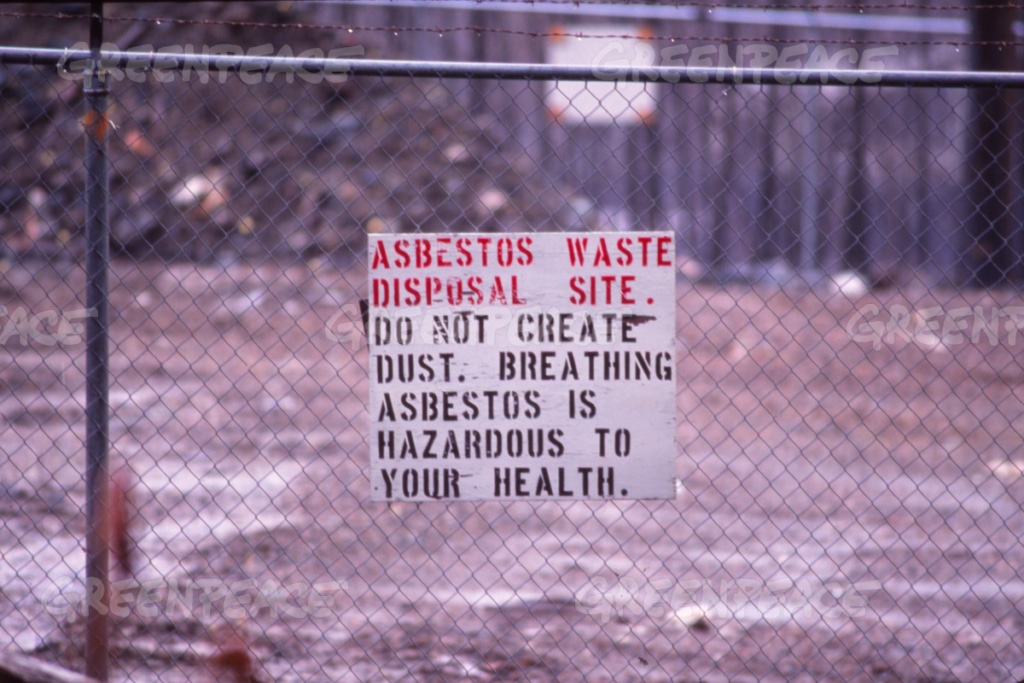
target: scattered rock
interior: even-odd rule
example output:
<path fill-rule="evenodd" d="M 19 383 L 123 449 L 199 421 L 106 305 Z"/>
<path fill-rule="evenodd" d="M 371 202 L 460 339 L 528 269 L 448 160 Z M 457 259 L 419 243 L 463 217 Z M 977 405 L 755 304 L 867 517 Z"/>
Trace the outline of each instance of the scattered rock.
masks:
<path fill-rule="evenodd" d="M 858 298 L 868 293 L 869 289 L 867 281 L 860 275 L 854 271 L 843 271 L 838 273 L 831 278 L 830 289 L 834 294 L 840 294 L 852 298 Z"/>

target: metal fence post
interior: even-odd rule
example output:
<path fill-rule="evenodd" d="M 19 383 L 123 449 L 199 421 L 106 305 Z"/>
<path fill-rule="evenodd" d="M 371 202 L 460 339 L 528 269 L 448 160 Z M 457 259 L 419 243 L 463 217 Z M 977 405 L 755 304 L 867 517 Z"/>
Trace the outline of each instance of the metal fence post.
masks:
<path fill-rule="evenodd" d="M 108 636 L 109 632 L 108 551 L 106 502 L 108 479 L 108 339 L 107 321 L 108 215 L 107 103 L 108 95 L 106 74 L 100 61 L 103 26 L 103 2 L 93 1 L 90 8 L 90 44 L 91 56 L 84 83 L 86 106 L 84 121 L 86 136 L 87 273 L 87 307 L 96 314 L 88 318 L 86 329 L 86 515 L 87 519 L 86 562 L 87 594 L 100 596 L 98 600 L 89 602 L 86 619 L 85 675 L 101 681 L 108 680 Z"/>

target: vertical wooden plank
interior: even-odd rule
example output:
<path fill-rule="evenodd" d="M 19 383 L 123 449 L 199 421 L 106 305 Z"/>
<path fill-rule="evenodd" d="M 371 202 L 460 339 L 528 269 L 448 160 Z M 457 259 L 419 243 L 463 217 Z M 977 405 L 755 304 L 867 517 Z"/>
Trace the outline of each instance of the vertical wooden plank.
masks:
<path fill-rule="evenodd" d="M 969 173 L 966 164 L 970 147 L 968 132 L 971 108 L 971 94 L 962 90 L 944 90 L 944 95 L 950 103 L 950 115 L 947 119 L 945 140 L 938 140 L 940 147 L 934 151 L 939 158 L 951 143 L 956 150 L 957 163 L 955 169 L 950 169 L 951 181 L 943 183 L 942 192 L 936 196 L 943 208 L 942 214 L 947 219 L 931 226 L 936 233 L 938 247 L 936 259 L 944 278 L 952 286 L 961 286 L 965 277 L 962 261 L 963 255 L 971 246 L 971 240 L 963 226 L 967 224 L 971 209 L 967 202 L 951 202 L 950 198 L 964 191 Z"/>
<path fill-rule="evenodd" d="M 758 114 L 760 107 L 760 87 L 750 84 L 730 84 L 724 96 L 730 99 L 733 113 L 727 124 L 732 127 L 732 147 L 729 153 L 734 157 L 731 166 L 732 174 L 728 181 L 731 213 L 729 223 L 733 235 L 732 262 L 741 271 L 747 270 L 754 260 L 758 228 L 756 216 L 758 207 L 758 182 L 761 171 L 756 144 L 756 133 L 762 122 Z M 733 54 L 736 46 L 730 43 L 728 50 Z"/>
<path fill-rule="evenodd" d="M 948 284 L 952 282 L 952 272 L 947 272 L 950 267 L 956 268 L 955 264 L 948 262 L 944 256 L 948 219 L 958 220 L 957 216 L 951 214 L 946 204 L 950 191 L 947 184 L 953 180 L 946 167 L 947 160 L 959 154 L 956 138 L 946 138 L 947 128 L 943 121 L 953 109 L 938 90 L 916 90 L 915 94 L 923 115 L 921 142 L 921 148 L 916 157 L 920 160 L 918 181 L 918 214 L 915 226 L 915 240 L 919 250 L 921 261 L 919 269 L 930 285 Z"/>
<path fill-rule="evenodd" d="M 802 107 L 797 130 L 801 133 L 802 143 L 799 148 L 798 172 L 800 176 L 798 195 L 800 199 L 799 228 L 799 267 L 806 275 L 821 268 L 821 224 L 823 212 L 823 201 L 820 184 L 823 178 L 823 170 L 821 162 L 823 123 L 821 115 L 822 92 L 821 88 L 799 88 L 793 92 L 800 100 Z"/>
<path fill-rule="evenodd" d="M 833 86 L 822 86 L 818 93 L 822 100 L 818 114 L 819 120 L 818 157 L 822 176 L 818 184 L 822 205 L 818 213 L 817 232 L 819 240 L 817 245 L 818 263 L 825 273 L 835 273 L 844 269 L 846 201 L 847 194 L 846 185 L 849 179 L 850 158 L 846 147 L 849 143 L 849 130 L 851 118 L 849 88 Z"/>
<path fill-rule="evenodd" d="M 732 104 L 735 99 L 725 98 L 725 87 L 718 85 L 706 87 L 710 111 L 708 119 L 710 124 L 706 129 L 711 170 L 707 191 L 712 207 L 708 252 L 708 267 L 720 273 L 732 271 L 734 265 L 732 235 L 730 224 L 730 182 L 734 174 L 733 137 L 733 127 L 731 123 L 733 112 Z"/>
<path fill-rule="evenodd" d="M 707 185 L 711 177 L 711 165 L 709 161 L 706 129 L 710 105 L 707 85 L 680 83 L 672 87 L 673 92 L 670 127 L 674 142 L 672 155 L 666 150 L 663 159 L 672 159 L 671 167 L 677 168 L 671 185 L 678 208 L 678 219 L 685 234 L 688 253 L 706 264 L 706 249 L 708 245 L 711 208 Z M 673 23 L 672 33 L 677 35 L 683 23 Z"/>
<path fill-rule="evenodd" d="M 777 124 L 778 114 L 775 93 L 778 88 L 766 88 L 762 86 L 758 89 L 760 95 L 757 99 L 760 105 L 756 110 L 760 123 L 753 130 L 757 139 L 758 154 L 757 181 L 757 204 L 754 223 L 756 231 L 753 248 L 755 258 L 759 261 L 766 262 L 777 258 L 783 253 L 784 245 L 781 233 L 781 220 L 777 206 L 780 194 L 780 185 L 777 174 Z"/>
<path fill-rule="evenodd" d="M 789 257 L 790 265 L 796 266 L 793 231 L 787 230 L 782 217 L 783 206 L 787 192 L 781 174 L 788 160 L 783 157 L 786 153 L 783 143 L 791 137 L 783 134 L 783 129 L 792 125 L 783 119 L 779 110 L 788 93 L 782 86 L 771 86 L 759 85 L 757 98 L 758 106 L 754 108 L 758 118 L 753 129 L 757 154 L 756 205 L 753 210 L 756 230 L 752 247 L 754 258 L 760 262 L 768 262 Z M 781 44 L 784 50 L 789 33 L 786 27 L 772 26 L 765 42 L 779 49 L 779 44 L 774 39 L 782 39 Z"/>
<path fill-rule="evenodd" d="M 685 129 L 690 121 L 681 94 L 686 86 L 675 83 L 661 83 L 659 87 L 657 112 L 651 131 L 652 162 L 651 167 L 652 200 L 651 229 L 660 229 L 667 226 L 676 232 L 676 248 L 685 253 L 693 254 L 693 246 L 690 231 L 693 221 L 686 208 L 684 196 L 684 168 L 687 162 L 692 162 L 693 154 L 687 149 Z M 673 35 L 679 23 L 663 20 L 654 24 L 654 35 Z M 667 65 L 666 60 L 673 57 L 674 52 L 667 52 L 673 45 L 667 41 L 655 42 L 660 65 Z"/>
<path fill-rule="evenodd" d="M 892 107 L 899 115 L 882 119 L 880 129 L 873 142 L 877 149 L 875 166 L 883 170 L 872 180 L 878 194 L 882 221 L 874 227 L 881 247 L 874 260 L 878 268 L 889 276 L 899 281 L 905 281 L 922 263 L 922 253 L 917 242 L 922 194 L 920 183 L 928 169 L 920 163 L 923 131 L 919 123 L 920 108 L 913 89 L 879 91 L 880 105 Z M 899 159 L 906 160 L 901 163 L 890 163 Z"/>
<path fill-rule="evenodd" d="M 804 153 L 805 139 L 800 133 L 801 123 L 806 114 L 803 104 L 792 86 L 777 86 L 778 95 L 775 105 L 778 109 L 779 120 L 778 135 L 779 133 L 777 165 L 780 193 L 780 200 L 777 206 L 780 218 L 780 230 L 784 240 L 783 254 L 788 264 L 798 271 L 802 264 L 802 253 L 800 241 L 802 228 L 801 223 L 802 208 L 800 179 L 803 172 L 801 165 L 801 158 Z"/>
<path fill-rule="evenodd" d="M 655 120 L 648 120 L 634 127 L 629 133 L 629 150 L 631 155 L 628 175 L 631 181 L 626 203 L 629 210 L 630 229 L 656 229 L 661 226 L 659 203 L 661 192 L 659 178 L 656 172 L 660 148 L 657 142 L 658 129 Z M 662 96 L 657 100 L 661 103 Z"/>
<path fill-rule="evenodd" d="M 933 159 L 930 150 L 930 132 L 933 128 L 928 121 L 928 107 L 925 99 L 928 95 L 916 89 L 910 89 L 909 95 L 913 107 L 915 146 L 913 153 L 913 165 L 917 172 L 910 189 L 911 207 L 911 214 L 908 218 L 908 224 L 911 234 L 912 242 L 907 254 L 907 262 L 918 270 L 931 266 L 932 246 L 933 235 L 928 217 L 932 214 L 933 196 L 929 179 L 935 171 L 932 167 Z"/>
<path fill-rule="evenodd" d="M 545 155 L 547 151 L 546 137 L 552 122 L 544 104 L 543 96 L 545 84 L 538 81 L 512 81 L 502 83 L 502 89 L 509 102 L 509 109 L 515 114 L 510 124 L 519 147 L 538 169 L 542 169 Z M 502 42 L 506 50 L 502 55 L 503 60 L 512 62 L 524 60 L 540 63 L 544 62 L 544 43 L 543 39 L 526 35 L 519 35 Z M 531 18 L 524 15 L 516 15 L 512 25 L 516 30 L 525 31 L 536 25 Z"/>
<path fill-rule="evenodd" d="M 497 123 L 507 126 L 509 113 L 506 109 L 507 101 L 503 96 L 500 82 L 478 79 L 470 84 L 472 99 L 470 103 L 470 111 L 478 116 L 488 112 L 493 113 Z M 482 32 L 467 32 L 464 37 L 464 49 L 468 55 L 467 60 L 475 62 L 497 62 L 501 60 L 498 47 L 503 41 L 484 38 L 489 34 Z M 468 25 L 490 28 L 492 12 L 477 10 L 467 12 Z"/>
<path fill-rule="evenodd" d="M 869 184 L 866 176 L 867 146 L 866 138 L 867 134 L 865 108 L 866 96 L 864 87 L 851 87 L 848 95 L 852 104 L 849 131 L 850 136 L 849 158 L 846 174 L 846 192 L 844 216 L 844 231 L 841 242 L 843 269 L 864 273 L 867 269 L 869 258 Z"/>
<path fill-rule="evenodd" d="M 1013 171 L 1014 159 L 1012 138 L 1016 131 L 1011 126 L 1011 112 L 1017 98 L 1006 88 L 985 87 L 970 90 L 973 106 L 971 113 L 970 140 L 967 161 L 970 169 L 965 187 L 965 199 L 969 206 L 969 221 L 965 226 L 970 246 L 963 254 L 963 264 L 967 277 L 964 284 L 985 287 L 1021 282 L 1022 254 L 1018 247 L 1023 228 L 1011 213 L 1016 183 Z M 1012 71 L 1016 66 L 1016 50 L 1003 48 L 1014 43 L 1014 8 L 1001 6 L 975 0 L 970 17 L 972 30 L 971 68 L 976 71 Z"/>
<path fill-rule="evenodd" d="M 605 229 L 623 230 L 628 226 L 629 218 L 627 214 L 627 198 L 635 186 L 636 180 L 630 173 L 630 142 L 636 125 L 611 123 L 592 128 L 592 133 L 587 136 L 593 144 L 580 148 L 581 162 L 587 164 L 591 179 L 588 185 L 588 193 L 600 207 L 605 217 Z"/>

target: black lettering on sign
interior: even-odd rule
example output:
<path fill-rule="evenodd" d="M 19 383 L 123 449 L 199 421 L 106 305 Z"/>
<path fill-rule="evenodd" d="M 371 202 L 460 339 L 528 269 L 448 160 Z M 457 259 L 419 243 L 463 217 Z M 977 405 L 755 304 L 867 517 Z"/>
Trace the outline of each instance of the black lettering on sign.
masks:
<path fill-rule="evenodd" d="M 537 468 L 517 467 L 496 467 L 493 471 L 493 497 L 498 498 L 568 498 L 576 496 L 576 487 L 580 486 L 583 497 L 590 497 L 592 490 L 597 497 L 608 498 L 614 497 L 614 467 L 579 467 L 574 471 L 565 467 L 552 467 L 542 466 Z M 621 493 L 624 497 L 627 493 L 624 489 Z"/>
<path fill-rule="evenodd" d="M 407 430 L 402 431 L 382 430 L 377 432 L 376 460 L 410 460 L 431 459 L 454 460 L 492 459 L 502 457 L 560 457 L 565 454 L 564 433 L 561 428 L 499 429 L 485 429 L 443 430 L 425 429 L 421 431 Z"/>
<path fill-rule="evenodd" d="M 672 381 L 672 353 L 636 350 L 616 351 L 603 351 L 589 350 L 580 352 L 568 351 L 498 351 L 498 374 L 501 381 L 519 380 L 528 381 L 565 381 L 569 379 L 584 381 L 646 381 L 651 380 Z"/>
<path fill-rule="evenodd" d="M 439 499 L 460 498 L 460 472 L 453 468 L 412 469 L 384 468 L 381 472 L 385 490 L 385 499 L 400 498 L 418 498 L 421 490 L 424 497 Z"/>

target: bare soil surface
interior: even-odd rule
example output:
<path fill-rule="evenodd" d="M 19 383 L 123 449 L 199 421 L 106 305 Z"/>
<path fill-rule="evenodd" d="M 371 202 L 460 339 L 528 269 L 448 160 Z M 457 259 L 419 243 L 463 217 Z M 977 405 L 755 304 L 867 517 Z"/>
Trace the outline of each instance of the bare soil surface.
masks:
<path fill-rule="evenodd" d="M 880 336 L 876 345 L 860 326 L 864 310 L 1009 309 L 1023 302 L 1011 296 L 903 289 L 851 299 L 817 290 L 706 286 L 680 277 L 678 288 L 678 498 L 667 502 L 374 503 L 369 501 L 365 358 L 355 305 L 366 276 L 362 266 L 315 258 L 287 263 L 212 265 L 116 262 L 111 276 L 111 459 L 134 473 L 136 579 L 155 591 L 147 603 L 126 588 L 126 605 L 113 619 L 113 680 L 215 681 L 207 664 L 228 625 L 249 643 L 262 680 L 289 681 L 1009 681 L 1023 678 L 1024 537 L 1024 376 L 1020 338 L 1003 329 L 996 338 L 937 341 L 925 334 Z M 83 626 L 75 601 L 84 598 L 84 343 L 49 345 L 11 335 L 0 348 L 0 643 L 81 670 Z M 84 272 L 75 263 L 4 262 L 0 298 L 8 313 L 83 309 Z M 312 590 L 325 601 L 272 597 L 279 586 Z M 234 604 L 210 586 L 265 600 Z"/>

